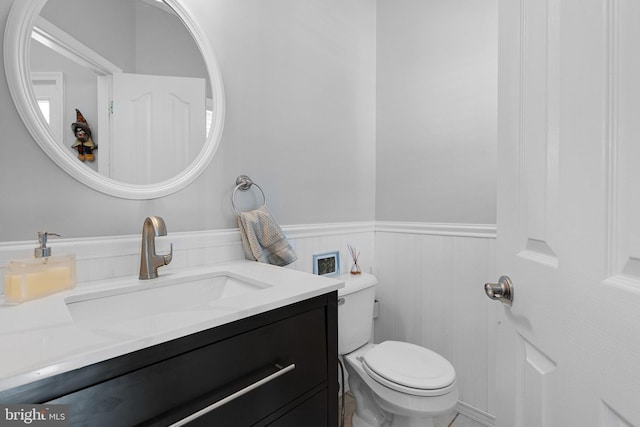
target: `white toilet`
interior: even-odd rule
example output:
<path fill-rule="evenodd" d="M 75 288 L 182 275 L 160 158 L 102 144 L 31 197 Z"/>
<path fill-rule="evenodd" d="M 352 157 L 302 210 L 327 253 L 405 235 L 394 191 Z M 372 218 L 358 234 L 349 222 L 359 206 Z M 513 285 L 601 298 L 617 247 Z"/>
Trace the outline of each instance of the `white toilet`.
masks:
<path fill-rule="evenodd" d="M 376 278 L 368 273 L 355 276 L 342 276 L 346 286 L 338 291 L 338 351 L 343 357 L 348 376 L 349 387 L 356 399 L 356 411 L 352 419 L 352 427 L 433 427 L 433 417 L 452 411 L 458 400 L 458 393 L 454 369 L 450 362 L 435 352 L 413 344 L 395 341 L 386 341 L 376 345 L 370 343 L 375 295 Z"/>

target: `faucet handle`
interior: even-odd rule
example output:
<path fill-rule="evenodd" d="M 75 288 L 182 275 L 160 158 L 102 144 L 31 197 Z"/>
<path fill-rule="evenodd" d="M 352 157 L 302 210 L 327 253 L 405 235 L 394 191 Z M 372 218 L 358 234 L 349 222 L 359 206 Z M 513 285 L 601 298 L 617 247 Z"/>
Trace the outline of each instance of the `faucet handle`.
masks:
<path fill-rule="evenodd" d="M 173 243 L 170 243 L 170 250 L 169 254 L 166 254 L 161 257 L 163 257 L 164 265 L 168 265 L 172 260 L 173 254 Z"/>

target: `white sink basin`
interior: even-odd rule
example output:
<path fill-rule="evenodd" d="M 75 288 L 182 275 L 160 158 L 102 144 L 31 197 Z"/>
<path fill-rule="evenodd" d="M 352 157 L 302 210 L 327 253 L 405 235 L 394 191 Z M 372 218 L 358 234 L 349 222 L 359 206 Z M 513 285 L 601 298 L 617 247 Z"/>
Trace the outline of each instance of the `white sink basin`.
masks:
<path fill-rule="evenodd" d="M 65 300 L 67 307 L 76 326 L 92 329 L 109 328 L 114 325 L 128 323 L 134 326 L 131 321 L 152 321 L 156 323 L 193 323 L 210 318 L 213 309 L 227 311 L 234 310 L 232 305 L 225 310 L 224 303 L 227 299 L 271 287 L 268 285 L 226 273 L 217 272 L 208 274 L 182 278 L 180 279 L 165 277 L 151 281 L 141 281 L 134 285 L 114 290 L 102 291 L 70 297 Z"/>

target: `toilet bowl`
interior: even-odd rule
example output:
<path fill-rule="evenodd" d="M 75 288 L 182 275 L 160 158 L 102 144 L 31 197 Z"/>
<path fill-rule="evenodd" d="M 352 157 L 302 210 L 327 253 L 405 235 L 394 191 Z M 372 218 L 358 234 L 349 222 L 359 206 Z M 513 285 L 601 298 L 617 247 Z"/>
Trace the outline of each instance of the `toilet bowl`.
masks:
<path fill-rule="evenodd" d="M 356 410 L 352 420 L 353 427 L 433 427 L 433 418 L 452 411 L 459 399 L 454 369 L 450 362 L 435 352 L 414 344 L 396 341 L 386 341 L 379 344 L 370 343 L 376 279 L 372 274 L 355 277 L 344 276 L 345 287 L 339 291 L 338 328 L 339 352 L 343 357 L 349 380 L 349 387 L 356 399 Z"/>

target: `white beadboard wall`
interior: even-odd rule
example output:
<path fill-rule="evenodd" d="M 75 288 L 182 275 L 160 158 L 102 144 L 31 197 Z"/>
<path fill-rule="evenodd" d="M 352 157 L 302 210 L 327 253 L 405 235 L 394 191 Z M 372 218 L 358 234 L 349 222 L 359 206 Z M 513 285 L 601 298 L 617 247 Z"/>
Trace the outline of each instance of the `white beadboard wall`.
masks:
<path fill-rule="evenodd" d="M 47 245 L 52 248 L 52 255 L 67 253 L 76 254 L 77 286 L 90 286 L 93 281 L 135 275 L 139 272 L 141 235 L 130 235 L 100 238 L 66 239 L 51 238 Z M 374 258 L 374 222 L 360 222 L 356 223 L 326 224 L 282 227 L 298 256 L 298 260 L 287 267 L 313 273 L 312 254 L 330 251 L 339 250 L 341 259 L 342 271 L 347 272 L 350 266 L 347 244 L 354 246 L 361 252 L 362 268 L 371 272 Z M 170 265 L 161 268 L 159 272 L 188 267 L 193 267 L 213 263 L 227 262 L 244 258 L 240 236 L 238 229 L 170 233 L 166 236 L 156 238 L 156 252 L 160 254 L 169 253 L 169 244 L 173 243 L 174 256 Z M 26 242 L 0 242 L 0 281 L 4 290 L 4 270 L 9 260 L 33 256 L 33 250 L 37 245 L 37 240 Z"/>
<path fill-rule="evenodd" d="M 492 398 L 495 394 L 494 367 L 496 304 L 485 296 L 483 284 L 496 279 L 495 256 L 495 226 L 477 225 L 403 223 L 378 222 L 376 226 L 375 249 L 375 269 L 378 279 L 377 298 L 380 302 L 379 315 L 375 322 L 375 342 L 390 340 L 406 341 L 427 347 L 448 359 L 455 366 L 460 395 L 457 410 L 484 425 L 494 425 Z"/>
<path fill-rule="evenodd" d="M 483 284 L 496 279 L 495 263 L 495 226 L 480 225 L 377 222 L 364 222 L 290 226 L 282 228 L 298 255 L 298 260 L 288 267 L 311 273 L 313 253 L 340 250 L 342 271 L 347 272 L 351 266 L 347 244 L 354 246 L 360 251 L 361 268 L 378 276 L 377 298 L 380 302 L 380 311 L 375 323 L 375 342 L 391 339 L 412 342 L 434 350 L 450 360 L 456 369 L 460 393 L 459 411 L 482 424 L 490 426 L 494 424 L 492 398 L 495 394 L 493 353 L 495 348 L 495 311 L 498 306 L 484 295 Z M 53 253 L 76 253 L 77 271 L 78 286 L 91 286 L 93 281 L 139 274 L 140 235 L 102 238 L 70 239 L 50 239 Z M 172 264 L 159 271 L 243 259 L 243 253 L 238 229 L 174 233 L 157 239 L 157 253 L 168 252 L 170 242 L 175 246 Z M 0 279 L 4 288 L 4 268 L 10 259 L 32 256 L 35 242 L 0 242 Z"/>

